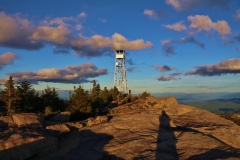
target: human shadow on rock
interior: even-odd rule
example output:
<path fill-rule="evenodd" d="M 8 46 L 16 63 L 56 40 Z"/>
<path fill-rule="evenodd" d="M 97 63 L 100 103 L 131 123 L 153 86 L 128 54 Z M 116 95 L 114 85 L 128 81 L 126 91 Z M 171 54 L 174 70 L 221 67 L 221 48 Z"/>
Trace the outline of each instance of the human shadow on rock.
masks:
<path fill-rule="evenodd" d="M 156 156 L 156 160 L 169 159 L 171 159 L 178 160 L 179 158 L 176 147 L 177 139 L 174 134 L 174 128 L 171 127 L 170 122 L 171 121 L 170 117 L 166 114 L 165 110 L 162 110 L 162 113 L 160 117 L 159 118 L 159 124 L 160 122 L 159 128 L 157 142 Z"/>

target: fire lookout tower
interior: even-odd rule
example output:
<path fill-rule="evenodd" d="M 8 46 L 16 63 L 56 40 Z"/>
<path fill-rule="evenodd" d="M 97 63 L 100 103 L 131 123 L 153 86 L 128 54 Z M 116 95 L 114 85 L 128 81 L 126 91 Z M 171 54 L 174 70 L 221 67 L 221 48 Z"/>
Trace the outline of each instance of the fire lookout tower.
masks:
<path fill-rule="evenodd" d="M 123 94 L 127 94 L 128 93 L 127 90 L 127 83 L 126 74 L 125 57 L 125 51 L 123 50 L 116 50 L 115 52 L 116 56 L 115 63 L 114 82 L 114 87 L 115 85 L 118 89 L 118 90 L 123 92 Z"/>

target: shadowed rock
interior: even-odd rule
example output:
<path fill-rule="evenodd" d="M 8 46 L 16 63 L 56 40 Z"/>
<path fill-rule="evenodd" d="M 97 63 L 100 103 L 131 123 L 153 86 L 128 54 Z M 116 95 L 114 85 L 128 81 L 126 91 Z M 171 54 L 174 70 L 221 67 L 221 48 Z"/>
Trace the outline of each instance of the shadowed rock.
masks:
<path fill-rule="evenodd" d="M 57 114 L 52 117 L 51 117 L 50 121 L 55 121 L 64 123 L 62 122 L 68 122 L 70 118 L 71 114 L 70 112 L 61 112 Z"/>
<path fill-rule="evenodd" d="M 17 127 L 17 126 L 13 121 L 12 117 L 10 116 L 3 116 L 1 117 L 0 118 L 0 128 L 7 127 Z"/>
<path fill-rule="evenodd" d="M 47 133 L 45 130 L 41 129 L 35 129 L 21 128 L 11 129 L 11 128 L 1 132 L 0 137 L 0 154 L 1 160 L 21 160 L 29 158 L 33 156 L 44 156 L 53 153 L 57 151 L 58 144 L 58 140 L 54 137 Z"/>

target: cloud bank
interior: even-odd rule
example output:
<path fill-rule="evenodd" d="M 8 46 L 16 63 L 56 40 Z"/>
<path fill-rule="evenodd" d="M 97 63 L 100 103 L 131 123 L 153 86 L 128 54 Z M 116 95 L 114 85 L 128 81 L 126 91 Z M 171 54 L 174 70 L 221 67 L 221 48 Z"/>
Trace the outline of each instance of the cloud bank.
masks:
<path fill-rule="evenodd" d="M 36 28 L 35 27 L 31 22 L 24 18 L 22 18 L 19 16 L 18 15 L 13 17 L 9 16 L 2 12 L 0 12 L 0 46 L 8 47 L 13 48 L 25 49 L 30 50 L 37 50 L 43 47 L 43 43 L 39 41 L 36 41 L 32 39 L 28 38 L 28 37 L 32 35 L 32 34 Z"/>
<path fill-rule="evenodd" d="M 186 72 L 185 75 L 190 75 L 207 76 L 219 76 L 225 74 L 236 74 L 240 73 L 240 58 L 234 58 L 236 59 L 232 59 L 226 60 L 216 64 L 210 65 L 199 66 L 195 67 L 196 69 Z"/>
<path fill-rule="evenodd" d="M 94 35 L 89 38 L 85 37 L 81 35 L 74 35 L 72 30 L 68 29 L 74 25 L 71 23 L 79 23 L 79 19 L 84 18 L 87 16 L 84 12 L 80 13 L 77 17 L 65 17 L 52 19 L 48 18 L 41 22 L 41 25 L 37 27 L 27 19 L 23 18 L 19 15 L 16 16 L 12 15 L 7 15 L 3 12 L 0 12 L 0 46 L 23 49 L 32 50 L 38 50 L 42 48 L 45 44 L 49 44 L 57 46 L 61 48 L 69 48 L 73 49 L 76 55 L 80 57 L 95 57 L 105 55 L 104 52 L 111 52 L 118 49 L 127 50 L 139 50 L 152 47 L 154 45 L 148 41 L 144 41 L 143 39 L 129 40 L 125 37 L 119 33 L 115 33 L 110 37 L 106 37 L 99 35 Z M 81 24 L 75 24 L 76 30 L 81 30 L 82 27 Z M 56 53 L 61 53 L 61 51 L 57 50 Z M 66 51 L 63 52 L 66 53 Z"/>
<path fill-rule="evenodd" d="M 84 63 L 86 64 L 82 64 L 74 66 L 67 66 L 66 69 L 50 68 L 43 69 L 36 71 L 25 71 L 8 73 L 9 76 L 12 76 L 15 81 L 20 81 L 24 79 L 28 80 L 28 81 L 36 84 L 40 82 L 44 82 L 63 83 L 71 83 L 73 84 L 90 82 L 92 81 L 88 78 L 94 78 L 102 75 L 106 75 L 107 73 L 107 69 L 101 68 L 100 69 L 96 67 L 93 63 Z M 2 78 L 1 80 L 0 78 L 0 84 L 5 83 L 6 78 Z"/>

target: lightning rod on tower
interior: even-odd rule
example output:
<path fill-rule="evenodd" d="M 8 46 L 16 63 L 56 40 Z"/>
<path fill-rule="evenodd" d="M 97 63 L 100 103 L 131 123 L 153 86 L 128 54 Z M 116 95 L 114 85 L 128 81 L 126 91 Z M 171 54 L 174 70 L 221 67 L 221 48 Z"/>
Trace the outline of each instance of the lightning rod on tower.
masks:
<path fill-rule="evenodd" d="M 123 94 L 127 94 L 128 93 L 127 90 L 127 81 L 126 74 L 125 57 L 125 51 L 123 50 L 116 50 L 115 52 L 116 56 L 115 63 L 114 82 L 114 87 L 115 85 L 118 89 L 118 90 L 123 92 Z"/>

